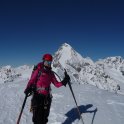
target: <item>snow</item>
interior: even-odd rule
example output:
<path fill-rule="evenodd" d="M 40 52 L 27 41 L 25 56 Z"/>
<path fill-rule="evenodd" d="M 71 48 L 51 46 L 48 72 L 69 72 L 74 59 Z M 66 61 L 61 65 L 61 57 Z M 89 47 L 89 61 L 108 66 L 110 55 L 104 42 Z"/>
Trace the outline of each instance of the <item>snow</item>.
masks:
<path fill-rule="evenodd" d="M 121 94 L 124 94 L 124 80 L 123 82 L 124 76 L 124 60 L 123 58 L 119 56 L 111 57 L 107 57 L 106 59 L 102 59 L 94 63 L 92 59 L 88 57 L 84 58 L 69 45 L 70 44 L 65 43 L 57 50 L 59 51 L 55 52 L 52 66 L 54 71 L 58 74 L 63 78 L 64 77 L 63 72 L 65 67 L 67 71 L 71 78 L 72 82 L 76 82 L 77 84 L 82 83 L 90 84 L 95 86 L 101 89 L 108 90 L 112 92 L 117 92 Z M 9 65 L 1 68 L 0 69 L 0 83 L 4 83 L 11 82 L 15 80 L 23 78 L 24 79 L 29 79 L 31 73 L 33 68 L 33 66 L 24 65 L 16 68 L 14 68 Z M 121 91 L 118 91 L 118 86 L 120 86 Z M 113 75 L 117 74 L 116 75 L 116 76 Z"/>
<path fill-rule="evenodd" d="M 97 88 L 93 86 L 86 84 L 77 84 L 73 83 L 72 86 L 79 108 L 85 124 L 123 124 L 124 120 L 123 115 L 124 117 L 124 96 L 122 95 L 116 94 L 103 90 Z M 1 84 L 0 89 L 0 110 L 1 114 L 0 119 L 0 124 L 12 124 L 16 123 L 22 104 L 25 96 L 23 92 L 26 86 L 27 82 L 27 80 L 23 80 L 16 82 L 16 81 L 9 83 Z M 74 101 L 72 95 L 68 86 L 59 88 L 55 88 L 52 84 L 52 91 L 53 97 L 50 114 L 49 116 L 49 120 L 48 124 L 81 124 L 81 120 L 79 120 L 79 118 Z M 24 109 L 20 123 L 21 124 L 33 124 L 31 120 L 32 115 L 33 114 L 29 112 L 30 106 L 30 101 L 31 97 L 28 97 L 25 108 Z"/>
<path fill-rule="evenodd" d="M 80 61 L 84 61 L 83 60 L 82 56 L 73 49 L 69 44 L 66 43 L 62 45 L 55 54 L 54 57 L 53 63 L 56 62 L 57 59 L 57 63 L 59 61 L 60 62 L 62 67 L 65 68 L 66 66 L 66 64 L 71 63 L 76 64 L 82 62 Z"/>
<path fill-rule="evenodd" d="M 122 80 L 121 81 L 121 82 L 118 80 L 120 76 L 119 76 L 120 74 L 122 78 L 121 79 L 123 79 L 124 71 L 124 60 L 122 57 L 118 56 L 112 57 L 108 57 L 104 59 L 102 59 L 96 62 L 93 62 L 91 58 L 88 57 L 84 58 L 69 45 L 70 44 L 65 43 L 57 50 L 59 51 L 55 52 L 53 62 L 53 70 L 57 72 L 62 78 L 63 76 L 62 70 L 63 72 L 65 67 L 67 71 L 71 78 L 72 82 L 76 82 L 77 84 L 81 83 L 90 84 L 95 86 L 101 89 L 108 90 L 112 92 L 117 92 L 121 94 L 124 94 L 124 90 L 123 89 L 124 85 L 124 81 Z M 114 73 L 111 71 L 105 71 L 108 70 L 112 70 L 110 69 L 114 69 L 117 74 L 119 74 L 116 79 L 113 75 Z M 118 87 L 119 85 L 121 90 L 122 89 L 123 90 L 118 91 Z"/>
<path fill-rule="evenodd" d="M 16 68 L 14 68 L 9 65 L 6 66 L 2 66 L 4 67 L 0 68 L 0 84 L 15 81 L 13 80 L 18 80 L 21 78 L 25 79 L 23 78 L 28 79 L 30 74 L 31 74 L 33 67 L 32 65 L 31 67 L 27 65 L 20 66 Z"/>
<path fill-rule="evenodd" d="M 64 43 L 58 50 L 56 53 L 55 51 L 52 67 L 55 72 L 59 75 L 62 80 L 64 76 L 64 69 L 65 67 L 71 78 L 72 85 L 82 116 L 84 120 L 84 124 L 123 124 L 124 122 L 124 81 L 124 60 L 121 56 L 109 57 L 102 59 L 96 62 L 93 62 L 92 59 L 88 57 L 84 58 L 77 52 L 68 44 Z M 33 68 L 33 66 L 24 65 L 14 68 L 9 65 L 0 68 L 0 113 L 1 111 L 0 120 L 0 124 L 15 124 L 19 115 L 20 110 L 25 96 L 23 93 L 29 79 Z M 59 88 L 55 88 L 52 84 L 52 89 L 53 97 L 50 115 L 48 124 L 82 124 L 79 118 L 74 101 L 72 95 L 68 86 Z M 30 102 L 31 96 L 27 100 L 25 108 L 23 113 L 20 124 L 32 124 L 32 113 L 29 112 L 30 106 Z M 120 90 L 118 90 L 118 85 L 120 86 Z"/>

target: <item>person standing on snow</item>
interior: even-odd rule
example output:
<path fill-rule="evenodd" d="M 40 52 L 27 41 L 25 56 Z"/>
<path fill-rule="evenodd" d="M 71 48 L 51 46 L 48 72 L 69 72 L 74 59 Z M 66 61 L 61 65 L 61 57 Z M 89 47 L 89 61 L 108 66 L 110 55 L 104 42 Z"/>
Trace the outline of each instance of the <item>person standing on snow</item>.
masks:
<path fill-rule="evenodd" d="M 46 124 L 48 121 L 48 117 L 50 112 L 50 108 L 52 99 L 51 93 L 50 92 L 51 88 L 50 86 L 52 82 L 57 88 L 58 88 L 64 85 L 65 87 L 70 80 L 70 78 L 68 74 L 66 72 L 64 79 L 60 82 L 58 82 L 51 67 L 52 59 L 53 59 L 51 54 L 45 54 L 42 59 L 44 60 L 36 65 L 38 66 L 35 66 L 31 75 L 31 77 L 24 92 L 27 96 L 33 91 L 33 96 L 31 101 L 31 105 L 33 113 L 33 115 L 32 120 L 34 124 Z"/>

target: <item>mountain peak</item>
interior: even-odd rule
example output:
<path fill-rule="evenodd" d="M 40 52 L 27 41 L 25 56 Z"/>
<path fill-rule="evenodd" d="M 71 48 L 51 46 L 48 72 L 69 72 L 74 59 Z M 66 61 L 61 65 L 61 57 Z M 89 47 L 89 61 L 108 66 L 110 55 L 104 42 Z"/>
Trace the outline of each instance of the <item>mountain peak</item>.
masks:
<path fill-rule="evenodd" d="M 73 48 L 67 43 L 63 43 L 58 50 L 59 51 L 71 51 Z"/>
<path fill-rule="evenodd" d="M 61 65 L 62 67 L 66 67 L 64 66 L 68 63 L 75 63 L 75 66 L 77 64 L 78 66 L 78 63 L 82 63 L 83 59 L 84 58 L 69 45 L 70 44 L 65 43 L 61 45 L 61 46 L 55 54 L 54 57 L 53 65 L 56 65 L 56 63 L 60 63 L 58 64 Z"/>
<path fill-rule="evenodd" d="M 66 42 L 62 44 L 62 47 L 72 47 L 67 43 Z"/>
<path fill-rule="evenodd" d="M 11 69 L 11 65 L 5 65 L 7 66 L 3 66 L 2 68 L 7 70 L 8 68 L 8 70 Z"/>

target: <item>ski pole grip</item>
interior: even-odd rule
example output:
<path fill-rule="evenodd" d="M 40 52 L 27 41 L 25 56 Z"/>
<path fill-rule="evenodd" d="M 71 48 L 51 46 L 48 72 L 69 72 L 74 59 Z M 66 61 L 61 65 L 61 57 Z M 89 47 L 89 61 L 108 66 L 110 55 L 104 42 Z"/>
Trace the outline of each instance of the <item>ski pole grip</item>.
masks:
<path fill-rule="evenodd" d="M 64 72 L 65 70 L 64 74 L 67 76 L 69 76 L 67 73 L 66 69 L 64 67 Z M 68 84 L 70 85 L 71 84 L 70 81 L 70 76 L 69 79 Z"/>
<path fill-rule="evenodd" d="M 64 72 L 65 70 L 64 74 L 67 75 L 67 72 L 65 68 L 64 67 Z"/>

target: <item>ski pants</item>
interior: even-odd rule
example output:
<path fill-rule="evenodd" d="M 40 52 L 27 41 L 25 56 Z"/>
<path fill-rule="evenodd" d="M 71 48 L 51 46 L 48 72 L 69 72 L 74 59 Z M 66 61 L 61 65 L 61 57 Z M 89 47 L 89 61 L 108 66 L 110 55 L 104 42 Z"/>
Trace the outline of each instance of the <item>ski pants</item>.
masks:
<path fill-rule="evenodd" d="M 37 94 L 34 94 L 32 98 L 32 103 L 31 104 L 33 111 L 33 115 L 32 120 L 34 124 L 47 124 L 48 120 L 49 112 L 50 114 L 50 109 L 52 98 L 50 95 L 46 96 Z"/>

